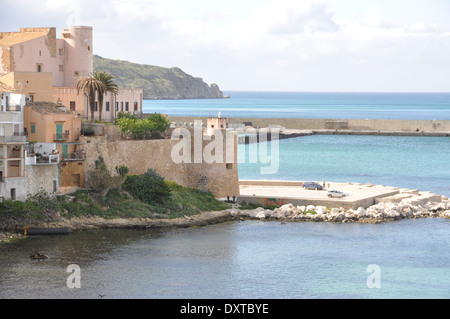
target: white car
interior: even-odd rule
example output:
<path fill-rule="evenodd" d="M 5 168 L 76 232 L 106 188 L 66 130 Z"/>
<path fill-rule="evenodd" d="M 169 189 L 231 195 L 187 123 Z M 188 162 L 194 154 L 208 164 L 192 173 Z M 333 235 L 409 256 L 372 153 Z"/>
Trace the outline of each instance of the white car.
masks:
<path fill-rule="evenodd" d="M 332 198 L 333 197 L 341 198 L 349 195 L 341 191 L 333 189 L 330 190 L 328 190 L 328 197 Z"/>

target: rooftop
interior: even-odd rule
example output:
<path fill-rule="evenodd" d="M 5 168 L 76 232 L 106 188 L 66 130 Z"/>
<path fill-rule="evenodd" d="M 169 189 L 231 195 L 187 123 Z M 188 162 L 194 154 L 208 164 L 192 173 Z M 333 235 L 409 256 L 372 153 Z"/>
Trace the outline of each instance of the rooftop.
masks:
<path fill-rule="evenodd" d="M 54 33 L 57 29 L 48 27 L 49 28 L 21 28 L 19 32 L 0 32 L 0 46 L 3 46 L 7 47 L 37 38 L 48 35 L 52 30 Z"/>
<path fill-rule="evenodd" d="M 49 102 L 27 102 L 25 107 L 29 107 L 33 110 L 41 114 L 70 114 L 70 112 L 64 110 L 62 106 L 55 103 Z"/>
<path fill-rule="evenodd" d="M 16 90 L 8 85 L 2 82 L 0 82 L 0 92 L 15 92 Z"/>

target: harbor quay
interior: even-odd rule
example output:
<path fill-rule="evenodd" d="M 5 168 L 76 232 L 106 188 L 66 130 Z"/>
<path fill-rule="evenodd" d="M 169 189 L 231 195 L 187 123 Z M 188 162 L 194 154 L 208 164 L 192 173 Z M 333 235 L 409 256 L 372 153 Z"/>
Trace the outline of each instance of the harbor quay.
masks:
<path fill-rule="evenodd" d="M 356 135 L 380 135 L 387 136 L 391 135 L 406 136 L 450 136 L 450 120 L 402 120 L 380 119 L 319 119 L 297 118 L 251 118 L 229 117 L 227 120 L 228 128 L 236 128 L 241 127 L 246 128 L 251 127 L 257 129 L 275 127 L 280 128 L 280 138 L 294 137 L 313 134 L 333 134 Z M 176 125 L 188 125 L 193 122 L 201 120 L 205 125 L 208 120 L 208 117 L 181 117 L 169 116 L 167 119 Z"/>
<path fill-rule="evenodd" d="M 304 181 L 259 180 L 239 180 L 240 195 L 237 200 L 238 204 L 247 203 L 257 204 L 263 206 L 279 206 L 289 204 L 306 206 L 311 205 L 315 206 L 336 207 L 341 207 L 345 209 L 357 209 L 360 207 L 367 208 L 380 202 L 408 202 L 415 205 L 423 205 L 428 202 L 441 202 L 441 196 L 427 191 L 420 191 L 416 189 L 408 189 L 381 185 L 354 183 L 341 183 L 325 181 L 325 186 L 322 190 L 306 189 L 303 186 Z M 348 195 L 344 197 L 328 197 L 329 190 L 338 190 Z"/>

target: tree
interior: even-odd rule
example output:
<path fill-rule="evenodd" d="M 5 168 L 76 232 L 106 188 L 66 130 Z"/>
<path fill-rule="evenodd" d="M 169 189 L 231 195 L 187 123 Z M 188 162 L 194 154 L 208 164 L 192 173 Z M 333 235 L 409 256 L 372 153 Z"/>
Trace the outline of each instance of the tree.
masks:
<path fill-rule="evenodd" d="M 92 189 L 95 193 L 99 193 L 103 196 L 113 187 L 115 186 L 115 182 L 109 171 L 105 162 L 101 155 L 95 162 L 95 169 L 91 170 L 87 172 L 87 179 L 86 181 L 87 187 Z"/>
<path fill-rule="evenodd" d="M 98 93 L 98 96 L 103 95 L 106 91 L 106 86 L 102 82 L 98 80 L 92 75 L 85 77 L 80 77 L 77 81 L 76 87 L 77 89 L 77 93 L 80 94 L 80 92 L 84 93 L 88 98 L 91 116 L 91 121 L 95 120 L 94 119 L 96 97 Z"/>
<path fill-rule="evenodd" d="M 150 122 L 151 138 L 161 138 L 161 135 L 165 133 L 169 128 L 170 127 L 170 123 L 167 119 L 166 117 L 159 113 L 153 113 L 146 118 Z"/>
<path fill-rule="evenodd" d="M 118 175 L 119 179 L 118 188 L 119 192 L 121 192 L 122 186 L 122 185 L 125 181 L 129 171 L 129 168 L 126 166 L 122 165 L 120 166 L 116 166 L 116 171 Z"/>
<path fill-rule="evenodd" d="M 102 95 L 101 93 L 100 95 L 100 91 L 98 96 L 99 114 L 99 120 L 101 121 L 102 116 L 103 104 L 103 99 L 105 94 L 109 92 L 110 93 L 116 95 L 119 93 L 119 88 L 117 84 L 113 81 L 114 77 L 114 76 L 106 72 L 99 72 L 95 71 L 93 75 L 94 78 L 98 81 L 104 84 L 105 88 L 105 90 Z"/>

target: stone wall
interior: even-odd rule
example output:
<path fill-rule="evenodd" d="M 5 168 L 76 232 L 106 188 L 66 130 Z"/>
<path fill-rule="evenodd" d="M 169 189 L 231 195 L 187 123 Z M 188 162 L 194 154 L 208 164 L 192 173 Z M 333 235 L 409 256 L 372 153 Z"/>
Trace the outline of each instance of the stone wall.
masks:
<path fill-rule="evenodd" d="M 54 192 L 54 181 L 56 181 L 56 188 L 58 191 L 59 185 L 59 169 L 58 165 L 54 164 L 47 165 L 26 165 L 26 194 L 33 194 L 38 192 L 41 190 L 50 193 Z"/>
<path fill-rule="evenodd" d="M 95 166 L 95 161 L 99 156 L 103 157 L 107 166 L 110 170 L 112 174 L 116 175 L 115 166 L 126 165 L 129 169 L 129 174 L 143 174 L 150 168 L 154 169 L 167 180 L 175 182 L 185 187 L 195 188 L 210 191 L 217 197 L 225 197 L 228 195 L 239 195 L 239 187 L 237 165 L 237 160 L 234 163 L 213 163 L 209 164 L 204 162 L 198 163 L 190 162 L 175 163 L 171 156 L 172 150 L 180 141 L 167 139 L 157 140 L 108 140 L 108 136 L 95 136 L 93 137 L 82 137 L 80 141 L 84 143 L 86 155 L 85 168 L 85 172 L 92 170 Z M 203 141 L 202 148 L 208 145 L 209 141 Z M 237 159 L 237 152 L 236 150 L 235 155 Z M 237 143 L 234 147 L 237 149 Z"/>

